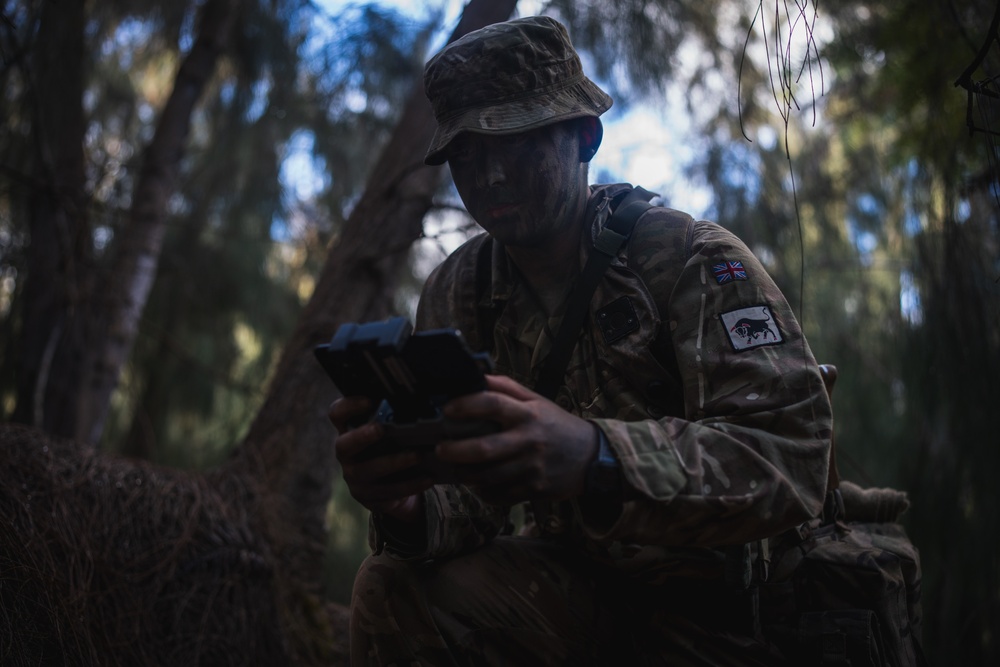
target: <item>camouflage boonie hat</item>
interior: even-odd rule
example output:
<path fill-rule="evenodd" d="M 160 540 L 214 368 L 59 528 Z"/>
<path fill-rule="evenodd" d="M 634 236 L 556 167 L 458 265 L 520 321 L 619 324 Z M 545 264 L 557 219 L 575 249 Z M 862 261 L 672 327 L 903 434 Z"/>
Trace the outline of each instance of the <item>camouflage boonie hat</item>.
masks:
<path fill-rule="evenodd" d="M 446 47 L 428 62 L 424 75 L 425 92 L 432 104 L 438 126 L 425 158 L 426 164 L 435 165 L 445 162 L 447 144 L 463 131 L 500 135 L 517 133 L 560 121 L 585 116 L 599 116 L 612 105 L 612 99 L 584 74 L 580 60 L 563 25 L 548 17 L 529 17 L 491 25 L 468 34 Z"/>

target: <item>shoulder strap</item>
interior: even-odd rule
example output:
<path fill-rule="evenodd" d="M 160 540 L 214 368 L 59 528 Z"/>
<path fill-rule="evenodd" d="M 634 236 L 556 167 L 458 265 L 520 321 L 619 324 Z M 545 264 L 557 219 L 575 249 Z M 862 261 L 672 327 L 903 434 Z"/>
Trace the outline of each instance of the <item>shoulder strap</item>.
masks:
<path fill-rule="evenodd" d="M 612 260 L 629 237 L 640 216 L 652 206 L 648 202 L 656 195 L 636 186 L 614 210 L 611 218 L 599 232 L 585 266 L 570 295 L 566 312 L 555 338 L 552 349 L 542 365 L 539 381 L 535 387 L 535 392 L 552 399 L 562 382 L 576 339 L 589 311 L 590 303 L 597 286 Z"/>
<path fill-rule="evenodd" d="M 660 285 L 658 289 L 648 291 L 661 319 L 661 328 L 651 346 L 652 353 L 660 363 L 665 373 L 663 379 L 666 384 L 663 395 L 670 397 L 671 406 L 663 406 L 668 414 L 682 415 L 684 410 L 683 397 L 684 389 L 679 361 L 676 356 L 669 321 L 673 291 L 693 253 L 694 234 L 696 222 L 689 214 L 663 207 L 655 222 L 647 226 L 638 237 L 635 232 L 626 265 L 637 275 L 644 285 Z M 673 250 L 669 260 L 664 261 L 664 251 Z"/>
<path fill-rule="evenodd" d="M 828 464 L 827 492 L 822 513 L 823 524 L 832 523 L 841 519 L 845 519 L 845 511 L 843 499 L 840 489 L 840 478 L 836 458 L 835 436 L 831 433 L 831 439 Z M 819 367 L 826 391 L 830 400 L 832 400 L 832 392 L 838 376 L 837 368 L 833 365 L 822 363 Z"/>
<path fill-rule="evenodd" d="M 493 239 L 488 235 L 484 235 L 484 239 L 477 253 L 475 272 L 475 317 L 477 325 L 478 340 L 476 341 L 479 351 L 492 351 L 494 340 L 493 329 L 498 317 L 497 310 L 493 305 L 490 291 L 492 283 L 492 259 Z"/>

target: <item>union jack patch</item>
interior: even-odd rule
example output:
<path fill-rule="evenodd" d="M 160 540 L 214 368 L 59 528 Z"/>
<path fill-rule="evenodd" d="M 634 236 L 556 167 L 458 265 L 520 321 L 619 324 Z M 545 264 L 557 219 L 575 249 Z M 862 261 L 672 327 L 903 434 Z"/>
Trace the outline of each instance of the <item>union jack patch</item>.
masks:
<path fill-rule="evenodd" d="M 713 265 L 712 270 L 718 284 L 722 284 L 733 281 L 741 280 L 746 281 L 748 277 L 741 261 L 727 261 Z"/>

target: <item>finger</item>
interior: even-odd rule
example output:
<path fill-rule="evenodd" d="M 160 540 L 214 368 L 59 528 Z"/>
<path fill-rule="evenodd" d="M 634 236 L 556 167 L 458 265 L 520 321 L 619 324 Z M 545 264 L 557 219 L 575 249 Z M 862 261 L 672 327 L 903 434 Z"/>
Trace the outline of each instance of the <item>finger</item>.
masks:
<path fill-rule="evenodd" d="M 371 409 L 371 401 L 368 397 L 362 396 L 347 396 L 336 399 L 332 402 L 329 409 L 329 414 L 332 419 L 361 412 L 367 411 Z"/>
<path fill-rule="evenodd" d="M 340 434 L 347 431 L 351 424 L 364 420 L 372 409 L 371 401 L 365 396 L 352 396 L 338 399 L 331 404 L 328 411 L 328 417 Z"/>
<path fill-rule="evenodd" d="M 382 503 L 399 500 L 429 488 L 434 483 L 427 471 L 417 466 L 420 460 L 419 453 L 406 451 L 343 465 L 344 478 L 353 496 L 370 509 L 372 503 Z"/>
<path fill-rule="evenodd" d="M 503 428 L 507 428 L 525 419 L 527 415 L 524 403 L 506 394 L 487 390 L 459 397 L 448 402 L 443 409 L 443 414 L 448 420 L 463 421 L 477 420 L 494 422 Z"/>
<path fill-rule="evenodd" d="M 486 375 L 486 381 L 488 390 L 504 394 L 521 401 L 526 401 L 541 398 L 541 396 L 511 378 L 501 375 Z"/>
<path fill-rule="evenodd" d="M 502 431 L 495 434 L 481 437 L 460 440 L 442 441 L 435 448 L 434 452 L 436 457 L 443 462 L 456 465 L 479 465 L 495 463 L 509 459 L 521 453 L 524 448 L 524 442 L 512 436 L 510 431 Z"/>
<path fill-rule="evenodd" d="M 352 461 L 362 456 L 367 449 L 381 440 L 384 434 L 384 430 L 381 424 L 375 423 L 369 423 L 344 433 L 336 438 L 335 447 L 336 457 L 341 464 Z"/>
<path fill-rule="evenodd" d="M 419 462 L 419 454 L 413 451 L 400 451 L 400 452 L 376 456 L 372 458 L 361 457 L 343 465 L 345 478 L 349 477 L 353 480 L 362 480 L 369 483 L 373 483 L 380 479 L 385 478 L 415 467 Z"/>

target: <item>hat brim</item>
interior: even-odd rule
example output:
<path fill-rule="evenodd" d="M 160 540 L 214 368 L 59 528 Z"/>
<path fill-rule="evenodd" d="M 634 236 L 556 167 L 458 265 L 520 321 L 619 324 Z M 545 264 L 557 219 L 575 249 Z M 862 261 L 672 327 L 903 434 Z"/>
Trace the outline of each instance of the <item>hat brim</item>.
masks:
<path fill-rule="evenodd" d="M 425 156 L 425 165 L 440 165 L 447 161 L 447 148 L 450 142 L 462 132 L 496 135 L 508 135 L 530 130 L 558 122 L 586 116 L 599 116 L 612 106 L 612 99 L 588 78 L 583 79 L 559 91 L 543 101 L 535 96 L 491 106 L 475 107 L 463 110 L 446 119 L 441 119 Z"/>

